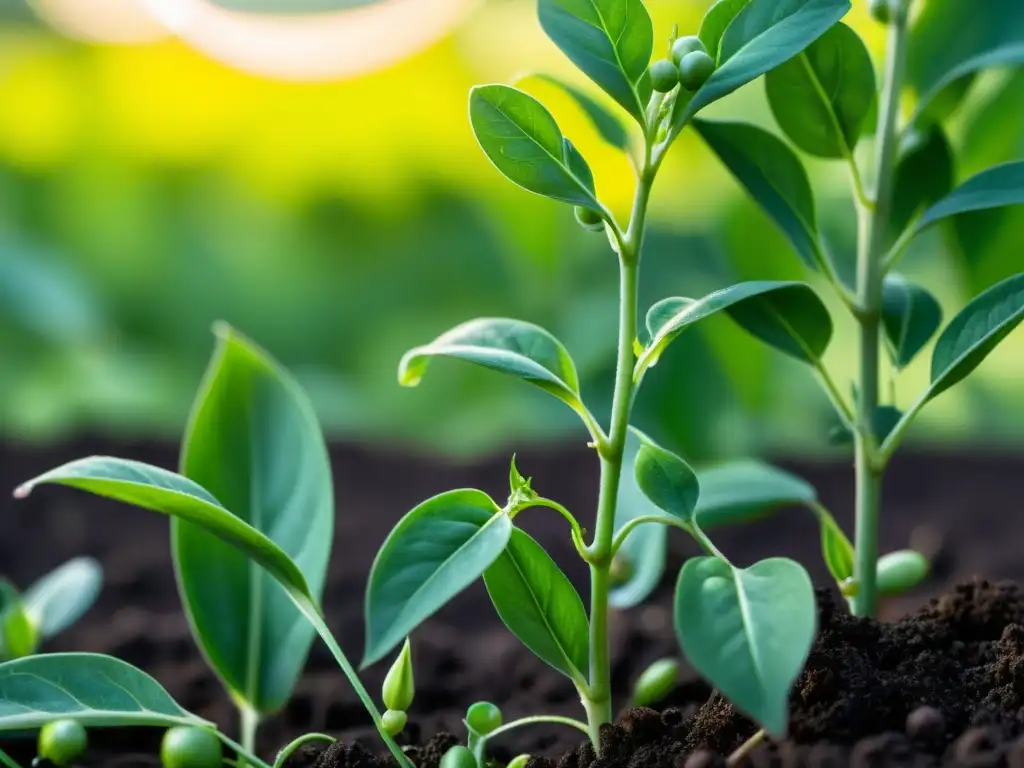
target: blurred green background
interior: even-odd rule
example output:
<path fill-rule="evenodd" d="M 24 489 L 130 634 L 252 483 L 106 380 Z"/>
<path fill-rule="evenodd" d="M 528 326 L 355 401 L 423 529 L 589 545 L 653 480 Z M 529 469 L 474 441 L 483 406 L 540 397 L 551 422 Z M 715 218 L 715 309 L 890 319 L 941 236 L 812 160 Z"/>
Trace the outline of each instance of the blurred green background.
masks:
<path fill-rule="evenodd" d="M 610 397 L 617 296 L 615 266 L 603 237 L 578 229 L 568 208 L 513 188 L 491 168 L 469 131 L 466 102 L 469 86 L 543 69 L 580 79 L 540 30 L 532 0 L 366 0 L 325 16 L 252 16 L 219 9 L 201 0 L 0 0 L 0 416 L 3 441 L 45 441 L 86 433 L 178 437 L 212 345 L 211 323 L 224 318 L 281 358 L 307 386 L 332 437 L 440 451 L 459 458 L 525 439 L 583 438 L 573 413 L 533 389 L 456 365 L 438 364 L 419 390 L 401 390 L 394 374 L 403 351 L 474 315 L 508 315 L 538 322 L 566 342 L 578 365 L 585 395 L 599 414 Z M 776 450 L 821 452 L 830 423 L 828 404 L 804 368 L 770 352 L 722 319 L 680 339 L 648 378 L 638 404 L 637 423 L 697 458 Z M 781 237 L 692 134 L 682 135 L 656 186 L 642 285 L 644 307 L 667 295 L 698 296 L 739 279 L 807 278 Z M 949 318 L 975 291 L 1024 268 L 1024 210 L 965 217 L 917 242 L 902 269 L 937 293 Z M 1024 332 L 1002 345 L 969 382 L 927 407 L 914 433 L 917 441 L 1000 444 L 1024 438 Z M 1024 156 L 1024 73 L 996 70 L 977 79 L 951 121 L 960 179 L 990 164 Z M 1017 0 L 930 0 L 914 32 L 911 73 L 925 83 L 985 36 L 1024 36 L 1024 4 Z M 540 84 L 536 89 L 593 167 L 601 197 L 620 212 L 633 194 L 629 163 L 602 142 L 571 103 Z M 837 166 L 808 161 L 832 247 L 844 254 L 854 227 L 845 174 Z M 649 0 L 658 38 L 695 31 L 709 0 Z M 726 100 L 714 110 L 772 126 L 760 81 Z M 827 362 L 844 381 L 853 371 L 853 330 L 837 308 L 838 328 Z M 894 382 L 896 402 L 909 403 L 928 378 L 927 353 Z M 856 0 L 848 20 L 878 52 L 884 31 L 868 18 L 865 0 Z"/>

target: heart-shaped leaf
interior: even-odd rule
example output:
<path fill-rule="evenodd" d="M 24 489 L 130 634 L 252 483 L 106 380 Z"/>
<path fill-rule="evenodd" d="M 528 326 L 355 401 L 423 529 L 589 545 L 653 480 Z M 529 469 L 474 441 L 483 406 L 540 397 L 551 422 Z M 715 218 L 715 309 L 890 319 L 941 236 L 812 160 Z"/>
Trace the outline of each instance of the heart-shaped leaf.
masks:
<path fill-rule="evenodd" d="M 940 124 L 935 124 L 924 130 L 909 129 L 901 141 L 895 174 L 890 225 L 890 240 L 898 237 L 914 218 L 919 213 L 949 193 L 953 188 L 955 175 L 952 149 Z"/>
<path fill-rule="evenodd" d="M 23 596 L 25 610 L 43 639 L 49 638 L 61 632 L 75 622 L 93 604 L 101 589 L 103 580 L 103 572 L 99 563 L 91 557 L 77 557 L 63 564 L 30 586 Z"/>
<path fill-rule="evenodd" d="M 703 120 L 694 120 L 694 127 L 729 170 L 764 211 L 779 227 L 805 265 L 815 269 L 822 258 L 818 241 L 814 198 L 806 171 L 801 161 L 788 145 L 772 134 L 747 123 Z"/>
<path fill-rule="evenodd" d="M 947 326 L 938 338 L 933 352 L 931 368 L 931 383 L 923 399 L 930 400 L 950 388 L 970 374 L 998 344 L 1024 320 L 1024 273 L 1020 273 L 993 286 L 973 299 Z"/>
<path fill-rule="evenodd" d="M 802 361 L 816 363 L 824 353 L 831 339 L 832 323 L 827 309 L 815 292 L 805 283 L 757 281 L 737 284 L 715 292 L 697 301 L 681 298 L 669 298 L 657 303 L 648 311 L 647 325 L 652 341 L 639 357 L 635 369 L 635 377 L 638 381 L 645 370 L 656 362 L 669 343 L 692 324 L 723 310 L 744 329 L 767 344 Z"/>
<path fill-rule="evenodd" d="M 1024 160 L 998 165 L 980 172 L 963 183 L 941 200 L 926 210 L 916 225 L 916 231 L 919 232 L 943 219 L 962 213 L 1014 205 L 1024 204 Z"/>
<path fill-rule="evenodd" d="M 750 0 L 726 28 L 719 47 L 717 69 L 692 98 L 677 97 L 671 118 L 670 141 L 700 110 L 799 54 L 843 17 L 850 9 L 850 0 Z"/>
<path fill-rule="evenodd" d="M 531 192 L 560 201 L 597 210 L 602 209 L 595 196 L 593 175 L 585 160 L 561 131 L 550 112 L 538 101 L 524 92 L 504 85 L 494 84 L 473 87 L 470 96 L 470 120 L 480 146 L 497 169 L 511 181 Z"/>
<path fill-rule="evenodd" d="M 646 125 L 645 112 L 651 93 L 650 79 L 647 70 L 653 50 L 653 25 L 642 0 L 539 0 L 538 13 L 541 25 L 548 36 L 577 67 L 615 100 L 642 125 Z"/>
<path fill-rule="evenodd" d="M 446 492 L 425 501 L 405 515 L 388 536 L 375 558 L 366 591 L 366 639 L 363 666 L 376 662 L 398 645 L 418 626 L 483 574 L 506 549 L 512 530 L 512 523 L 490 497 L 477 490 L 464 489 Z"/>
<path fill-rule="evenodd" d="M 797 56 L 767 73 L 765 80 L 769 104 L 780 127 L 799 148 L 812 155 L 828 158 L 850 158 L 860 137 L 862 128 L 876 97 L 874 67 L 869 53 L 858 35 L 846 25 L 840 23 L 833 26 Z"/>
<path fill-rule="evenodd" d="M 638 487 L 657 508 L 688 524 L 691 520 L 701 492 L 696 474 L 682 458 L 663 448 L 638 430 L 632 429 L 642 442 L 634 461 L 634 472 Z"/>
<path fill-rule="evenodd" d="M 684 653 L 694 668 L 731 702 L 775 737 L 783 737 L 787 729 L 789 693 L 805 662 L 815 635 L 817 619 L 813 587 L 807 572 L 795 562 L 782 558 L 764 560 L 746 569 L 738 569 L 717 557 L 699 557 L 687 561 L 680 572 L 674 603 L 675 628 Z"/>
<path fill-rule="evenodd" d="M 117 726 L 123 725 L 169 727 L 180 725 L 212 728 L 211 724 L 183 709 L 156 680 L 131 665 L 110 656 L 88 653 L 61 653 L 32 656 L 0 664 L 0 732 L 35 730 L 56 719 L 71 718 L 88 727 Z"/>
<path fill-rule="evenodd" d="M 782 506 L 813 503 L 817 498 L 815 489 L 805 481 L 787 472 L 759 461 L 736 460 L 699 471 L 697 477 L 700 484 L 700 497 L 695 510 L 695 519 L 704 531 L 717 526 L 748 522 L 761 517 Z"/>
<path fill-rule="evenodd" d="M 619 608 L 628 608 L 641 604 L 658 586 L 664 572 L 667 550 L 667 530 L 665 525 L 652 523 L 637 526 L 629 533 L 616 554 L 613 566 L 613 581 L 609 597 L 610 605 Z M 615 528 L 617 532 L 633 518 L 663 514 L 644 494 L 637 483 L 634 472 L 622 471 L 616 503 Z M 631 430 L 627 435 L 622 464 L 623 468 L 633 466 L 636 456 L 640 449 L 641 441 Z"/>
<path fill-rule="evenodd" d="M 290 374 L 256 345 L 222 323 L 217 328 L 218 344 L 199 394 L 182 444 L 181 473 L 209 491 L 224 507 L 275 542 L 302 572 L 311 594 L 320 599 L 329 562 L 335 513 L 331 470 L 326 446 L 311 403 Z M 286 704 L 302 671 L 315 634 L 313 628 L 269 574 L 243 552 L 209 532 L 203 524 L 172 520 L 172 546 L 181 598 L 198 644 L 213 668 L 235 698 L 263 715 L 275 712 Z"/>
<path fill-rule="evenodd" d="M 750 0 L 717 0 L 708 10 L 702 20 L 698 35 L 710 56 L 718 63 L 719 56 L 721 40 L 727 28 Z"/>
<path fill-rule="evenodd" d="M 462 324 L 448 331 L 427 345 L 412 349 L 403 356 L 399 368 L 399 382 L 405 386 L 418 386 L 431 358 L 441 356 L 467 361 L 483 367 L 523 379 L 558 397 L 580 413 L 584 410 L 580 397 L 576 369 L 565 347 L 548 332 L 538 326 L 518 320 L 498 318 L 480 318 Z"/>
<path fill-rule="evenodd" d="M 889 349 L 894 365 L 901 368 L 909 364 L 934 335 L 942 321 L 942 310 L 938 302 L 928 291 L 897 274 L 891 273 L 884 278 L 882 296 L 882 318 Z"/>
<path fill-rule="evenodd" d="M 561 78 L 546 74 L 533 74 L 520 79 L 517 85 L 532 78 L 549 84 L 556 87 L 572 98 L 575 102 L 586 114 L 603 140 L 609 144 L 621 150 L 626 151 L 629 145 L 629 136 L 623 124 L 600 103 L 582 90 Z"/>
<path fill-rule="evenodd" d="M 519 528 L 513 528 L 506 549 L 484 573 L 485 585 L 492 601 L 503 622 L 521 642 L 543 661 L 578 683 L 586 681 L 589 673 L 588 618 L 581 599 L 573 585 L 540 544 Z"/>

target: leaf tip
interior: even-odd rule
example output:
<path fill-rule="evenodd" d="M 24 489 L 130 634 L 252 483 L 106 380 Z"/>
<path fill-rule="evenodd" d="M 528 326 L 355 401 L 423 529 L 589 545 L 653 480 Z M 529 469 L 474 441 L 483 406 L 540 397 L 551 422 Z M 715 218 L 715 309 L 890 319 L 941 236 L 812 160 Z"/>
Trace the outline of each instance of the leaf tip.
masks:
<path fill-rule="evenodd" d="M 407 352 L 402 358 L 399 363 L 398 370 L 398 381 L 400 386 L 409 387 L 415 387 L 419 385 L 422 379 L 424 366 L 415 364 L 420 355 L 418 349 Z"/>
<path fill-rule="evenodd" d="M 16 499 L 25 499 L 30 495 L 34 487 L 34 483 L 31 480 L 18 486 L 13 492 L 13 497 Z"/>

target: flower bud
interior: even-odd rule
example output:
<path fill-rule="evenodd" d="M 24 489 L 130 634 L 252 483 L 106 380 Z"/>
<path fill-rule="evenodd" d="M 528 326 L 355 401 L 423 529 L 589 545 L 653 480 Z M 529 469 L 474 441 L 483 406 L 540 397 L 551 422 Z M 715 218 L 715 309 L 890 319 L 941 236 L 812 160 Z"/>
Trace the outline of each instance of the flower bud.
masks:
<path fill-rule="evenodd" d="M 415 687 L 410 643 L 407 637 L 399 655 L 389 670 L 382 687 L 382 698 L 386 709 L 402 712 L 407 711 L 414 701 Z"/>

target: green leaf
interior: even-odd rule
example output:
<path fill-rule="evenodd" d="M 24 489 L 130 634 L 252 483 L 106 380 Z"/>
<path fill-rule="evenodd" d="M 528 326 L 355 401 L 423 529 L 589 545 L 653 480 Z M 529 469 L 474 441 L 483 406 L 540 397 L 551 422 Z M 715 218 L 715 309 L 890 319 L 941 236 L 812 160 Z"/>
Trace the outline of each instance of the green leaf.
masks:
<path fill-rule="evenodd" d="M 653 306 L 647 313 L 647 326 L 652 340 L 637 361 L 635 379 L 639 378 L 648 367 L 655 364 L 667 345 L 692 324 L 722 310 L 748 332 L 774 348 L 805 362 L 816 363 L 824 353 L 831 339 L 832 323 L 827 309 L 815 292 L 805 283 L 756 281 L 737 284 L 715 292 L 697 301 L 681 298 L 664 299 Z"/>
<path fill-rule="evenodd" d="M 643 602 L 657 587 L 664 572 L 667 550 L 667 529 L 665 525 L 651 523 L 638 526 L 630 532 L 616 554 L 616 565 L 625 571 L 624 575 L 611 586 L 609 600 L 612 606 L 623 609 L 633 607 Z M 634 472 L 623 471 L 620 476 L 620 483 L 616 502 L 615 527 L 616 532 L 632 519 L 637 517 L 663 514 L 645 495 L 639 487 Z M 631 430 L 627 435 L 622 467 L 633 466 L 641 445 L 640 438 Z"/>
<path fill-rule="evenodd" d="M 293 377 L 258 347 L 226 325 L 218 324 L 216 349 L 195 402 L 182 447 L 181 473 L 211 493 L 224 507 L 275 542 L 301 571 L 311 594 L 320 598 L 329 562 L 335 516 L 331 472 L 326 446 L 311 403 Z M 314 629 L 269 575 L 244 552 L 207 531 L 204 524 L 172 520 L 172 547 L 181 598 L 196 639 L 209 663 L 233 696 L 263 715 L 275 712 L 286 704 L 302 671 L 315 634 Z"/>
<path fill-rule="evenodd" d="M 879 558 L 877 565 L 877 583 L 880 594 L 887 595 L 898 595 L 919 585 L 929 574 L 931 565 L 928 559 L 923 555 L 913 550 L 906 549 L 888 553 Z"/>
<path fill-rule="evenodd" d="M 789 693 L 805 662 L 815 635 L 817 620 L 813 586 L 805 570 L 795 562 L 782 558 L 764 560 L 746 569 L 738 569 L 717 557 L 699 557 L 687 561 L 680 572 L 674 604 L 675 626 L 683 651 L 695 669 L 739 709 L 756 721 L 772 736 L 783 738 L 787 729 Z"/>
<path fill-rule="evenodd" d="M 711 57 L 718 63 L 721 40 L 727 28 L 749 2 L 751 0 L 718 0 L 708 10 L 702 20 L 698 35 Z"/>
<path fill-rule="evenodd" d="M 691 98 L 677 98 L 672 114 L 669 138 L 673 138 L 700 110 L 799 54 L 843 17 L 850 8 L 850 0 L 751 0 L 725 29 L 720 43 L 717 70 Z"/>
<path fill-rule="evenodd" d="M 915 216 L 950 192 L 953 188 L 955 174 L 953 152 L 940 124 L 935 124 L 924 130 L 908 129 L 901 141 L 895 175 L 890 224 L 890 239 L 894 240 L 906 229 Z"/>
<path fill-rule="evenodd" d="M 830 516 L 820 516 L 821 545 L 823 558 L 830 573 L 836 582 L 841 583 L 853 576 L 855 553 L 852 545 L 844 533 Z"/>
<path fill-rule="evenodd" d="M 572 360 L 563 345 L 549 333 L 538 326 L 518 320 L 495 318 L 481 318 L 466 322 L 448 331 L 427 345 L 412 349 L 403 356 L 399 368 L 399 382 L 405 386 L 416 386 L 421 381 L 430 358 L 440 356 L 462 360 L 525 380 L 556 396 L 581 413 L 585 410 L 580 398 L 577 373 Z"/>
<path fill-rule="evenodd" d="M 817 267 L 821 257 L 818 239 L 814 198 L 806 170 L 799 158 L 783 141 L 767 131 L 747 123 L 703 120 L 694 120 L 694 127 L 724 164 L 756 202 L 781 230 L 803 262 L 812 269 Z"/>
<path fill-rule="evenodd" d="M 593 175 L 586 162 L 561 131 L 550 112 L 538 101 L 526 93 L 504 85 L 495 84 L 473 87 L 470 96 L 470 118 L 475 135 L 482 149 L 498 170 L 512 182 L 531 192 L 560 201 L 601 211 L 602 207 L 595 197 Z"/>
<path fill-rule="evenodd" d="M 22 597 L 14 586 L 7 579 L 0 579 L 0 661 L 4 661 L 32 655 L 37 651 L 39 636 L 36 626 L 29 615 Z"/>
<path fill-rule="evenodd" d="M 647 70 L 653 50 L 653 28 L 651 20 L 641 0 L 538 0 L 538 14 L 541 25 L 547 35 L 578 68 L 614 99 L 642 125 L 646 125 L 645 112 L 651 93 L 650 79 Z"/>
<path fill-rule="evenodd" d="M 700 493 L 700 489 L 696 474 L 685 461 L 673 453 L 659 446 L 640 431 L 630 428 L 642 440 L 634 462 L 634 472 L 638 487 L 656 507 L 684 522 L 691 523 Z"/>
<path fill-rule="evenodd" d="M 872 426 L 874 434 L 879 443 L 883 442 L 904 417 L 903 412 L 891 405 L 880 405 L 875 408 Z M 843 423 L 837 423 L 830 432 L 828 438 L 830 445 L 851 445 L 854 441 L 854 435 L 847 425 Z"/>
<path fill-rule="evenodd" d="M 780 127 L 799 148 L 812 155 L 828 158 L 851 157 L 860 137 L 862 128 L 876 97 L 874 67 L 869 53 L 858 35 L 840 22 L 832 27 L 797 56 L 767 73 L 765 80 L 769 104 Z"/>
<path fill-rule="evenodd" d="M 1024 204 L 1024 160 L 998 165 L 980 172 L 966 181 L 941 200 L 926 210 L 917 224 L 915 231 L 919 232 L 941 220 L 962 213 L 1014 205 Z"/>
<path fill-rule="evenodd" d="M 35 730 L 56 719 L 71 718 L 89 727 L 132 725 L 166 727 L 180 725 L 204 727 L 213 726 L 180 707 L 156 680 L 131 665 L 110 656 L 87 653 L 60 653 L 33 656 L 0 664 L 0 732 Z"/>
<path fill-rule="evenodd" d="M 502 621 L 521 642 L 543 661 L 575 681 L 586 682 L 589 668 L 589 632 L 587 615 L 581 599 L 572 584 L 540 544 L 519 528 L 513 528 L 506 549 L 484 573 L 484 581 L 491 599 Z"/>
<path fill-rule="evenodd" d="M 516 85 L 530 79 L 535 79 L 557 87 L 570 97 L 586 114 L 603 140 L 609 144 L 623 151 L 629 150 L 629 137 L 623 124 L 601 104 L 582 90 L 561 78 L 546 74 L 533 74 L 520 79 Z"/>
<path fill-rule="evenodd" d="M 993 286 L 973 299 L 947 326 L 938 338 L 933 352 L 931 368 L 931 383 L 924 397 L 925 401 L 933 399 L 969 375 L 1000 342 L 1008 336 L 1024 319 L 1024 273 L 1020 273 Z"/>
<path fill-rule="evenodd" d="M 32 622 L 44 639 L 54 636 L 73 624 L 94 602 L 102 587 L 103 573 L 100 564 L 92 557 L 78 557 L 70 560 L 47 574 L 28 588 L 23 597 L 25 608 Z"/>
<path fill-rule="evenodd" d="M 907 366 L 935 334 L 942 322 L 942 310 L 937 300 L 924 288 L 910 282 L 900 274 L 892 273 L 884 278 L 882 296 L 882 318 L 889 349 L 894 365 L 899 368 Z"/>
<path fill-rule="evenodd" d="M 812 503 L 817 497 L 815 489 L 805 481 L 776 467 L 755 460 L 736 460 L 700 471 L 696 474 L 700 485 L 700 497 L 695 510 L 695 518 L 702 529 L 707 531 L 716 526 L 748 522 L 757 519 L 782 506 Z"/>
<path fill-rule="evenodd" d="M 490 497 L 480 491 L 467 489 L 446 492 L 425 501 L 405 515 L 388 536 L 374 560 L 366 592 L 366 639 L 363 667 L 376 662 L 400 643 L 418 626 L 484 573 L 504 551 L 512 531 L 512 523 Z"/>

